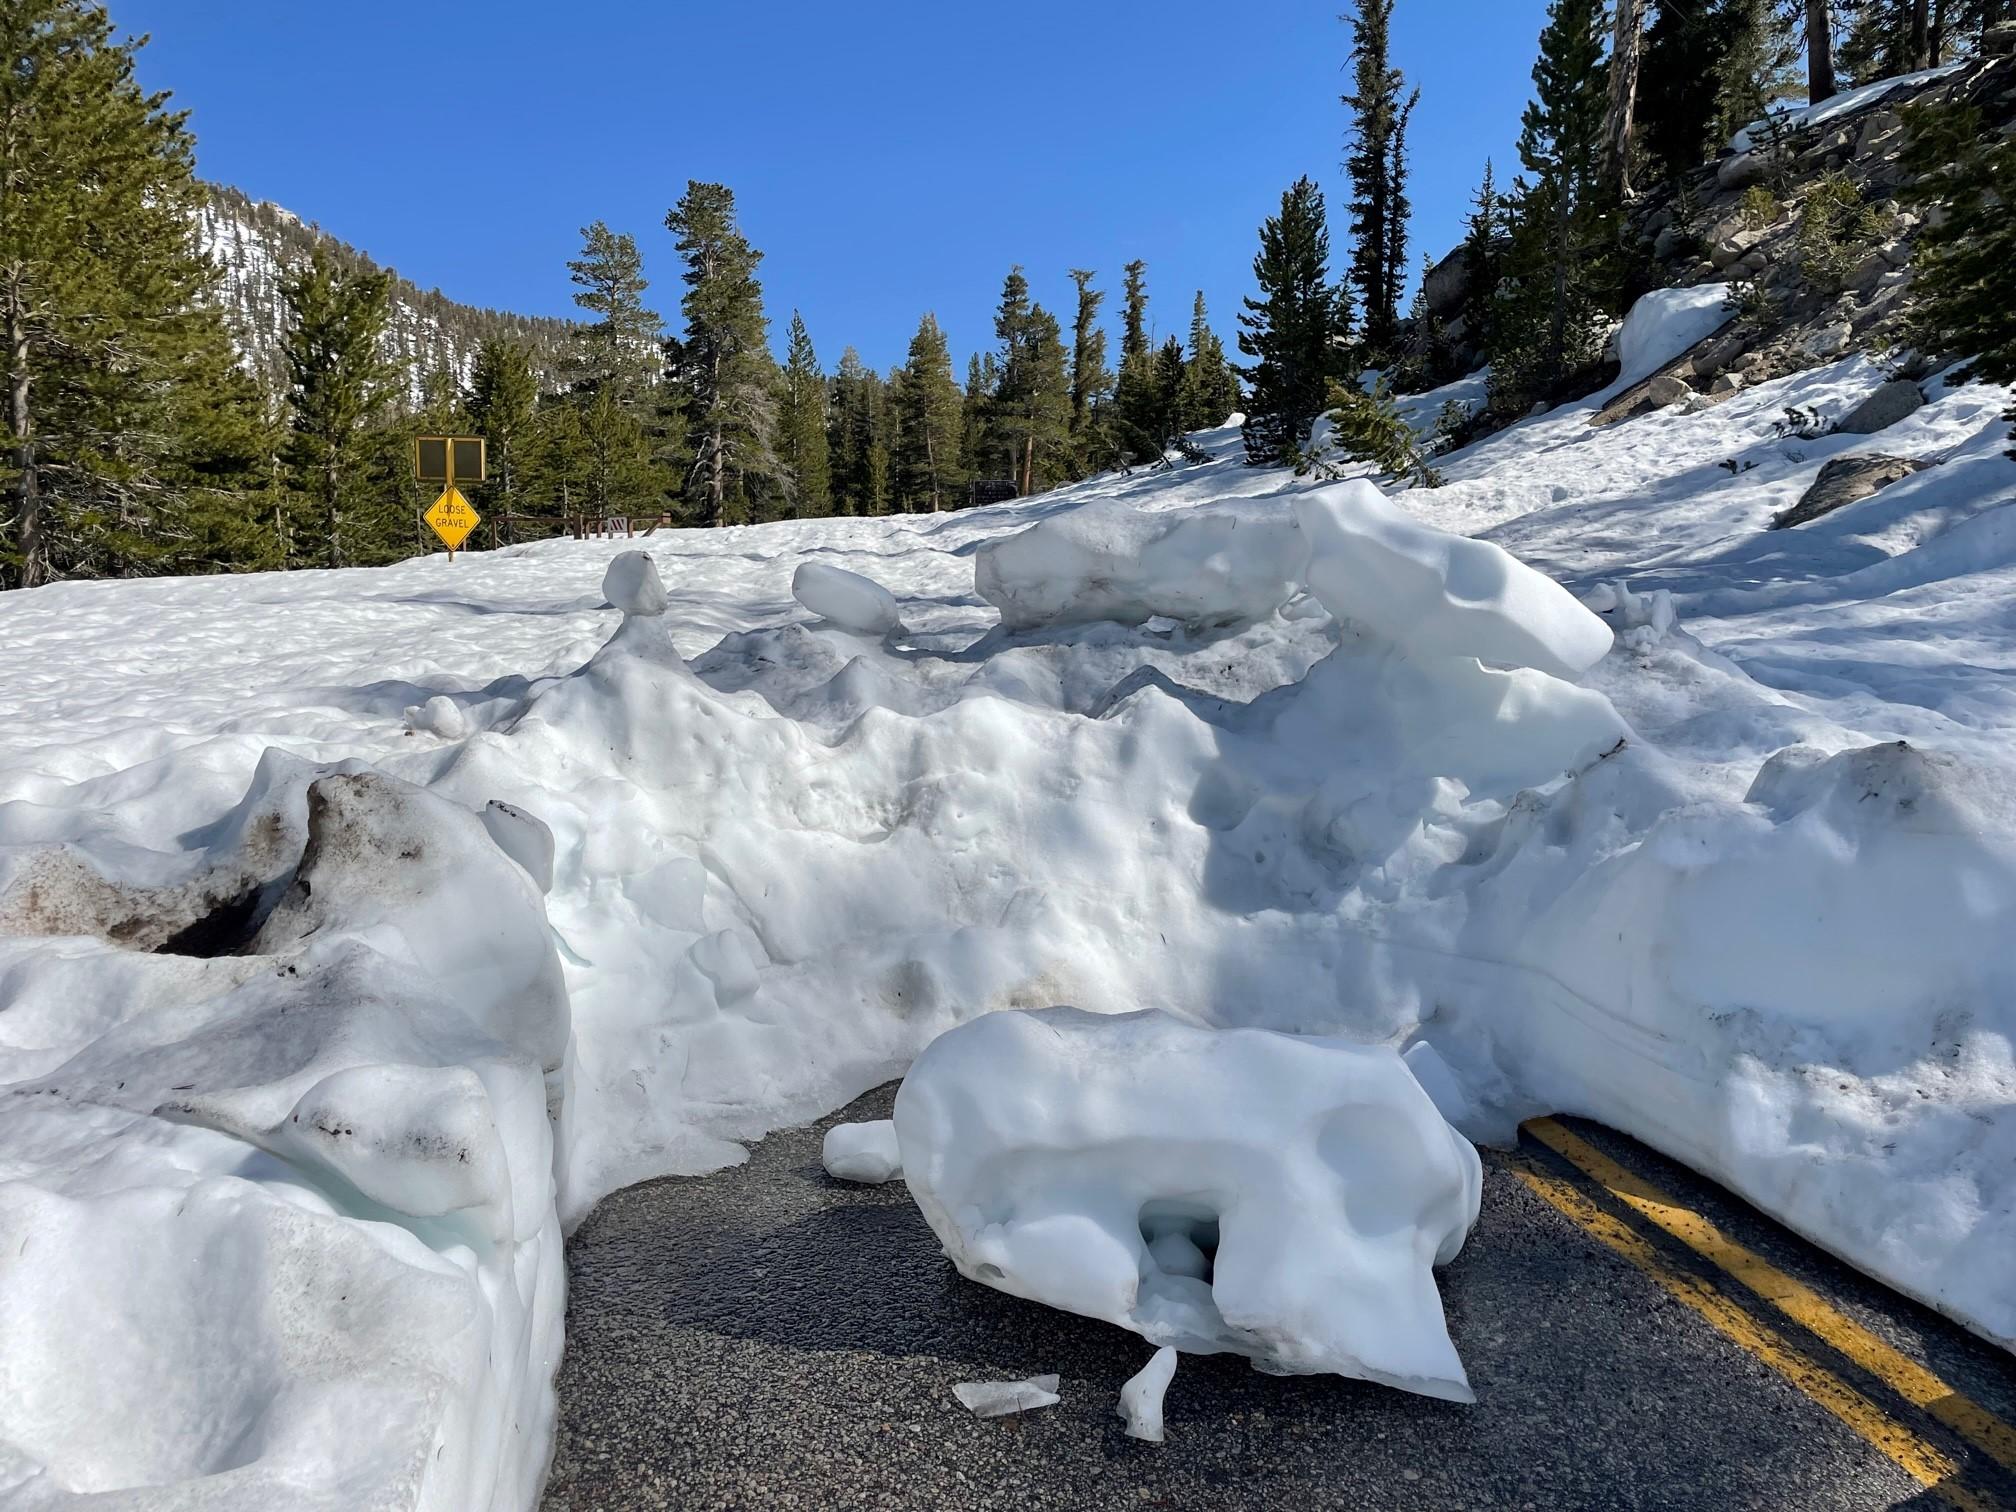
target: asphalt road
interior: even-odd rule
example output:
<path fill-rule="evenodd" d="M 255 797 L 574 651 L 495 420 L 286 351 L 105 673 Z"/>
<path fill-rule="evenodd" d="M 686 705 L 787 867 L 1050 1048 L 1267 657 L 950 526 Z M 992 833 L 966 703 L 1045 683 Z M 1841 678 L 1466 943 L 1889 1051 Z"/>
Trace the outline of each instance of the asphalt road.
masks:
<path fill-rule="evenodd" d="M 818 1161 L 828 1123 L 886 1116 L 894 1088 L 882 1088 L 821 1125 L 764 1140 L 746 1166 L 705 1179 L 649 1182 L 607 1198 L 573 1238 L 558 1444 L 544 1504 L 548 1512 L 630 1509 L 1358 1509 L 1830 1509 L 2016 1507 L 2016 1455 L 1997 1431 L 2016 1420 L 2016 1360 L 1846 1269 L 1725 1194 L 1625 1139 L 1581 1124 L 1574 1131 L 1766 1264 L 1817 1293 L 1826 1317 L 1862 1341 L 1840 1349 L 1795 1323 L 1537 1140 L 1510 1157 L 1487 1152 L 1482 1216 L 1462 1256 L 1440 1276 L 1450 1327 L 1480 1400 L 1465 1407 L 1335 1378 L 1269 1378 L 1235 1358 L 1184 1356 L 1166 1398 L 1167 1444 L 1130 1441 L 1114 1411 L 1120 1385 L 1151 1353 L 1137 1336 L 993 1292 L 955 1274 L 899 1182 L 864 1189 L 829 1180 Z M 951 1396 L 954 1382 L 1060 1373 L 1062 1404 L 1017 1418 L 975 1420 Z"/>

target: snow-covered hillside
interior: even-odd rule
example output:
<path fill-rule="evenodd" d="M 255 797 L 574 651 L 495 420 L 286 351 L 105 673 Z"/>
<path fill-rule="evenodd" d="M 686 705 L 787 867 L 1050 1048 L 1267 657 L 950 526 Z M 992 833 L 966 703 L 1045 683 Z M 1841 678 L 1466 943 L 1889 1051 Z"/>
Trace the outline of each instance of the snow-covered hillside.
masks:
<path fill-rule="evenodd" d="M 1879 438 L 1884 453 L 1938 464 L 1794 531 L 1765 528 L 1856 436 L 1803 440 L 1779 423 L 1794 405 L 1837 419 L 1887 376 L 1859 357 L 1735 394 L 1592 429 L 1603 395 L 1524 422 L 1442 462 L 1448 486 L 1398 499 L 1416 521 L 1503 546 L 1600 611 L 1615 636 L 1490 553 L 1418 529 L 1358 494 L 1239 465 L 1234 431 L 1201 437 L 1216 459 L 956 515 L 806 522 L 427 558 L 382 570 L 62 585 L 0 599 L 0 1153 L 0 1488 L 23 1506 L 209 1476 L 215 1504 L 523 1506 L 538 1483 L 558 1344 L 557 1229 L 620 1184 L 738 1161 L 742 1141 L 833 1108 L 898 1072 L 943 1030 L 996 1007 L 1066 1005 L 1432 1046 L 1461 1087 L 1430 1090 L 1479 1139 L 1544 1110 L 1603 1119 L 1716 1176 L 1837 1253 L 2006 1343 L 2016 1340 L 2016 743 L 2016 476 L 1998 389 L 1945 389 Z M 894 593 L 903 625 L 885 639 L 814 619 L 790 593 L 807 562 L 865 574 Z M 601 591 L 612 558 L 641 546 L 654 557 L 668 609 L 624 617 Z M 844 615 L 877 602 L 811 576 L 807 596 Z"/>
<path fill-rule="evenodd" d="M 233 340 L 249 368 L 263 376 L 276 393 L 284 383 L 282 278 L 318 250 L 342 264 L 375 267 L 364 255 L 276 204 L 254 200 L 228 187 L 212 185 L 197 224 L 198 245 L 221 271 L 217 297 Z M 406 371 L 411 399 L 421 401 L 429 377 L 445 370 L 466 386 L 470 380 L 478 347 L 489 336 L 511 337 L 525 344 L 541 377 L 551 377 L 570 324 L 558 319 L 525 317 L 461 304 L 394 275 L 392 308 L 382 343 L 385 357 Z"/>

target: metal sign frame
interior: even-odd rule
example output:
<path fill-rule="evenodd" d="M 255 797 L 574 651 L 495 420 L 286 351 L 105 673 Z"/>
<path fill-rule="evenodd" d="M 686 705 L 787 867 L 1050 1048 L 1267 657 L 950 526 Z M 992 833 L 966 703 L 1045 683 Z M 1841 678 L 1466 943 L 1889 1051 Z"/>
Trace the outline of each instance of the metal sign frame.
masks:
<path fill-rule="evenodd" d="M 487 446 L 484 438 L 479 436 L 416 436 L 412 444 L 414 477 L 421 482 L 439 482 L 446 486 L 483 483 L 487 477 Z"/>

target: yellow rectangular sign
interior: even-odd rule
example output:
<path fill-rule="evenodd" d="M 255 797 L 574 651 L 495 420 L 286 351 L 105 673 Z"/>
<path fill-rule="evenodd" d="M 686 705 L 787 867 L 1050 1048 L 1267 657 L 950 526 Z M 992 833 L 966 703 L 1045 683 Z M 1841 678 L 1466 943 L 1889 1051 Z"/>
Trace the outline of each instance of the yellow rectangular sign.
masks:
<path fill-rule="evenodd" d="M 423 514 L 423 519 L 453 553 L 480 523 L 481 516 L 452 484 L 434 502 Z"/>

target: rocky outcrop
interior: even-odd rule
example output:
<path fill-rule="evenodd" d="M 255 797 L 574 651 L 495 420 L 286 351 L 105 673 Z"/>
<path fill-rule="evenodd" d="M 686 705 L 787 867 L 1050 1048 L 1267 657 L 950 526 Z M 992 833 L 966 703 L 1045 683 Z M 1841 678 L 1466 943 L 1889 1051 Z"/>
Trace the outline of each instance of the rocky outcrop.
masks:
<path fill-rule="evenodd" d="M 1809 489 L 1795 505 L 1774 518 L 1771 529 L 1783 529 L 1801 525 L 1870 496 L 1919 470 L 1924 464 L 1901 458 L 1878 455 L 1839 457 L 1826 463 Z"/>
<path fill-rule="evenodd" d="M 1866 435 L 1882 431 L 1915 413 L 1926 401 L 1917 383 L 1901 379 L 1885 383 L 1853 410 L 1835 427 L 1838 433 Z"/>

